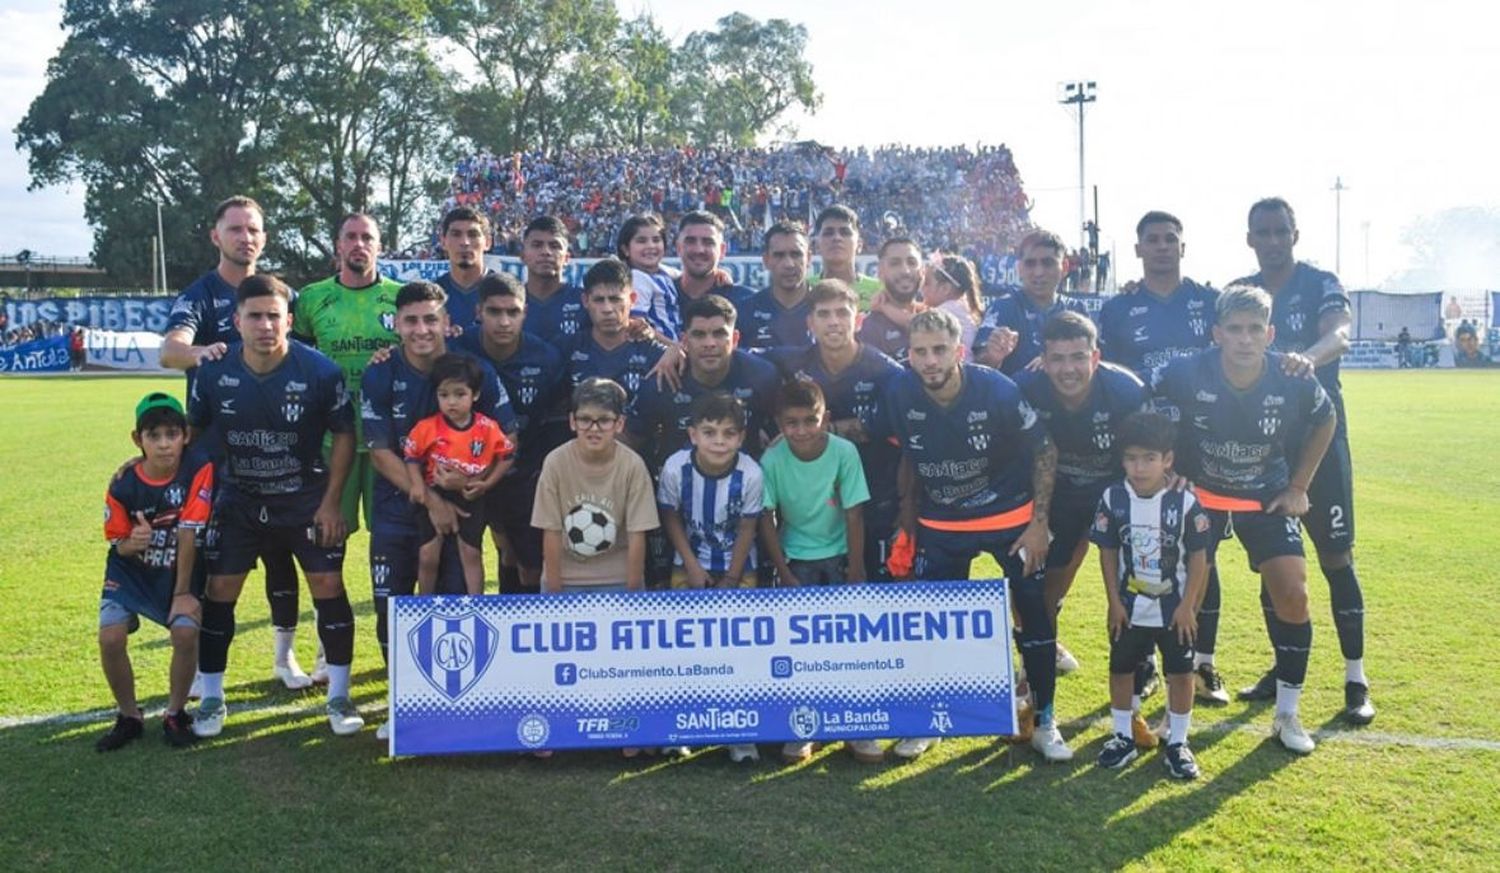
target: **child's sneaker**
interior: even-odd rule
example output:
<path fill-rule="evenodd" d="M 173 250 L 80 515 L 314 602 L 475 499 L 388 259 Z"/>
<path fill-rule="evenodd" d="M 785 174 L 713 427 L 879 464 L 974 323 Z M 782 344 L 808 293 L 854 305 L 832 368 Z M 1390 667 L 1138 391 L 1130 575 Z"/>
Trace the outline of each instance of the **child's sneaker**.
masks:
<path fill-rule="evenodd" d="M 892 752 L 898 757 L 908 760 L 916 759 L 940 742 L 940 738 L 909 738 L 901 740 L 892 747 Z"/>
<path fill-rule="evenodd" d="M 223 723 L 227 714 L 227 708 L 223 699 L 215 697 L 209 697 L 200 701 L 197 713 L 192 725 L 192 729 L 195 735 L 201 738 L 208 738 L 218 736 L 222 731 Z"/>
<path fill-rule="evenodd" d="M 669 746 L 662 747 L 660 751 L 661 755 L 668 757 L 685 758 L 691 756 L 691 749 L 686 746 Z"/>
<path fill-rule="evenodd" d="M 1079 669 L 1080 664 L 1076 657 L 1059 641 L 1056 645 L 1056 669 L 1059 676 L 1070 674 Z"/>
<path fill-rule="evenodd" d="M 1178 780 L 1193 780 L 1198 778 L 1200 772 L 1193 755 L 1186 742 L 1168 745 L 1163 756 L 1164 765 L 1170 778 Z"/>
<path fill-rule="evenodd" d="M 1109 769 L 1121 769 L 1136 758 L 1139 753 L 1135 742 L 1130 738 L 1117 733 L 1106 740 L 1099 754 L 1097 762 L 1099 766 Z"/>
<path fill-rule="evenodd" d="M 734 763 L 755 762 L 759 761 L 759 756 L 758 747 L 754 744 L 737 744 L 729 747 L 728 751 L 730 760 Z"/>
<path fill-rule="evenodd" d="M 184 710 L 175 714 L 168 713 L 163 716 L 163 730 L 166 743 L 174 747 L 184 747 L 194 744 L 198 738 L 193 731 L 193 725 L 194 721 L 190 713 Z"/>
<path fill-rule="evenodd" d="M 853 757 L 861 763 L 876 764 L 884 762 L 885 758 L 885 750 L 877 740 L 861 740 L 849 741 L 845 744 Z"/>
<path fill-rule="evenodd" d="M 97 751 L 106 752 L 118 750 L 143 735 L 143 721 L 139 718 L 129 717 L 120 712 L 117 716 L 111 729 L 97 740 L 95 746 Z"/>

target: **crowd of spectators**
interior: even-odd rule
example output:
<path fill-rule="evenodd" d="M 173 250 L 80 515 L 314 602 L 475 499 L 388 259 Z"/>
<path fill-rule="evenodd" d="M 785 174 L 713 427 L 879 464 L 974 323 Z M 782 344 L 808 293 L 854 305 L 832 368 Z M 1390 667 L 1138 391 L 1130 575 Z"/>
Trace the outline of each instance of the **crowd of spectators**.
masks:
<path fill-rule="evenodd" d="M 769 148 L 585 149 L 500 155 L 484 152 L 458 160 L 444 209 L 466 204 L 487 211 L 495 228 L 494 252 L 515 254 L 524 225 L 540 214 L 556 215 L 573 231 L 575 256 L 596 256 L 611 253 L 616 232 L 628 216 L 648 211 L 661 214 L 670 230 L 682 212 L 709 208 L 725 219 L 730 254 L 757 253 L 764 229 L 779 219 L 807 220 L 835 201 L 851 206 L 861 216 L 867 252 L 873 252 L 889 228 L 901 227 L 930 247 L 965 253 L 977 259 L 1009 250 L 1029 226 L 1029 204 L 1011 152 L 1006 146 L 922 148 L 894 145 L 873 149 L 837 150 L 807 142 Z M 440 257 L 435 238 L 403 255 Z"/>
<path fill-rule="evenodd" d="M 0 346 L 7 347 L 45 338 L 71 335 L 75 329 L 72 325 L 64 322 L 39 320 L 17 328 L 4 330 L 0 335 Z"/>

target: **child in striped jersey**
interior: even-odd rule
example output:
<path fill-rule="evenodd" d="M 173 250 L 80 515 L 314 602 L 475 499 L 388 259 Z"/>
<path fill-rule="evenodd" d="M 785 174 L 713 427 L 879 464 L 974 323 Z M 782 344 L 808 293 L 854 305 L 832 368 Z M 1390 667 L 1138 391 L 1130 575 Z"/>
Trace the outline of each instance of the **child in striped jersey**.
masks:
<path fill-rule="evenodd" d="M 743 402 L 726 392 L 713 392 L 700 396 L 691 407 L 689 433 L 692 448 L 677 451 L 663 464 L 658 489 L 658 503 L 666 533 L 678 554 L 671 581 L 674 588 L 732 588 L 756 586 L 755 530 L 762 507 L 762 471 L 755 461 L 741 451 L 745 436 L 746 412 Z"/>
<path fill-rule="evenodd" d="M 1135 666 L 1158 647 L 1168 682 L 1168 743 L 1162 760 L 1171 778 L 1196 779 L 1199 771 L 1187 743 L 1194 694 L 1193 645 L 1197 631 L 1197 613 L 1207 586 L 1210 519 L 1193 492 L 1169 487 L 1168 480 L 1173 465 L 1174 425 L 1164 415 L 1138 412 L 1121 422 L 1116 440 L 1122 451 L 1125 479 L 1107 488 L 1100 500 L 1090 537 L 1098 547 L 1108 602 L 1108 628 L 1111 640 L 1109 688 L 1114 732 L 1100 751 L 1099 765 L 1112 769 L 1123 767 L 1138 755 L 1130 726 L 1140 698 L 1131 699 Z"/>

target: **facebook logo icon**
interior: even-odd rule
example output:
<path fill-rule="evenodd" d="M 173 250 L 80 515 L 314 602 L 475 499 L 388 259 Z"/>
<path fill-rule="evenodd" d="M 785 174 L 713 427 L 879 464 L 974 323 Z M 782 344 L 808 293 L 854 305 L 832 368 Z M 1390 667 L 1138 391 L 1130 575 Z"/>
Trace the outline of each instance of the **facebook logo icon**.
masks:
<path fill-rule="evenodd" d="M 792 658 L 788 656 L 774 656 L 771 660 L 771 676 L 774 678 L 790 678 L 793 673 L 793 665 Z"/>
<path fill-rule="evenodd" d="M 576 684 L 578 676 L 576 664 L 568 662 L 564 662 L 556 664 L 554 669 L 555 684 L 559 686 L 570 686 Z"/>

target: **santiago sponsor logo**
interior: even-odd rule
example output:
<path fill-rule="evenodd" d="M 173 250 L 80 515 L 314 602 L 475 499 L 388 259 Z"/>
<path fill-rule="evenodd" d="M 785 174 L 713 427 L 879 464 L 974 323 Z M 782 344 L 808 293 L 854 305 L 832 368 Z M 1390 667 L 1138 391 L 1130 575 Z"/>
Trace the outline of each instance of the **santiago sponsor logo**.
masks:
<path fill-rule="evenodd" d="M 716 707 L 708 707 L 701 710 L 676 713 L 674 723 L 677 730 L 684 731 L 710 731 L 743 730 L 758 727 L 760 723 L 760 714 L 758 710 L 750 709 L 723 709 Z"/>

